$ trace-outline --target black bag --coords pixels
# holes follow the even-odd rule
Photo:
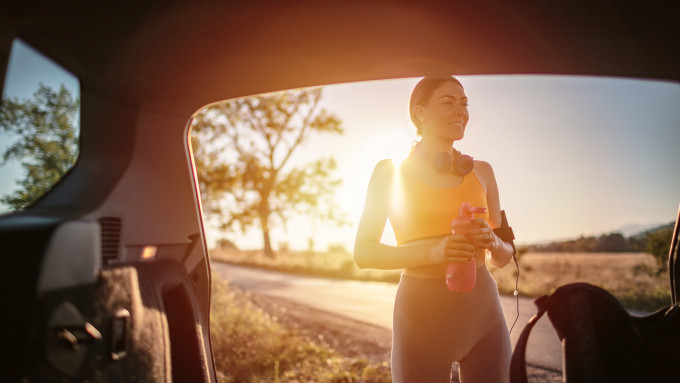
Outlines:
[[[611,294],[600,288],[587,283],[575,283],[559,287],[553,294],[538,298],[535,302],[539,311],[527,324],[519,338],[512,356],[510,375],[512,383],[526,383],[525,351],[529,334],[536,322],[546,312],[563,345],[563,376],[565,382],[680,382],[680,304],[675,304],[643,317],[631,316]]]

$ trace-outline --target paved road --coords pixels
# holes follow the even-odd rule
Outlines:
[[[226,278],[234,285],[242,289],[284,299],[380,326],[391,330],[393,306],[397,286],[391,283],[350,281],[298,276],[252,268],[216,263],[212,264],[213,272]],[[561,344],[545,314],[533,329],[527,347],[527,364],[559,371],[562,367],[562,355]],[[511,335],[513,346],[530,317],[537,313],[532,299],[519,298],[519,318]],[[502,296],[501,301],[508,326],[511,326],[517,314],[515,297]]]

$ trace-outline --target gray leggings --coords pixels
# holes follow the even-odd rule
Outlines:
[[[477,281],[471,293],[450,292],[443,279],[424,279],[402,275],[396,296],[393,320],[392,377],[394,383],[449,382],[453,362],[459,362],[460,383],[488,383],[509,381],[509,367],[512,351],[507,325],[504,319],[496,284],[486,267],[478,267],[477,272]]]

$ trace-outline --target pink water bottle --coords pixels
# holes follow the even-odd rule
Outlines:
[[[450,291],[466,292],[470,292],[474,287],[476,280],[476,264],[474,258],[466,262],[457,262],[448,264],[446,275],[446,283]],[[487,208],[479,207],[472,207],[469,202],[465,202],[460,206],[459,216],[451,221],[451,227],[452,234],[465,234],[472,230],[479,228],[479,225],[472,223],[475,213],[485,213]]]

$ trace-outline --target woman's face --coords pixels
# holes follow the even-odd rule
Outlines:
[[[416,115],[422,122],[422,136],[451,141],[459,140],[463,138],[465,129],[469,118],[468,108],[467,110],[468,100],[462,87],[453,81],[446,81],[434,90],[427,106],[420,105],[416,106]]]

